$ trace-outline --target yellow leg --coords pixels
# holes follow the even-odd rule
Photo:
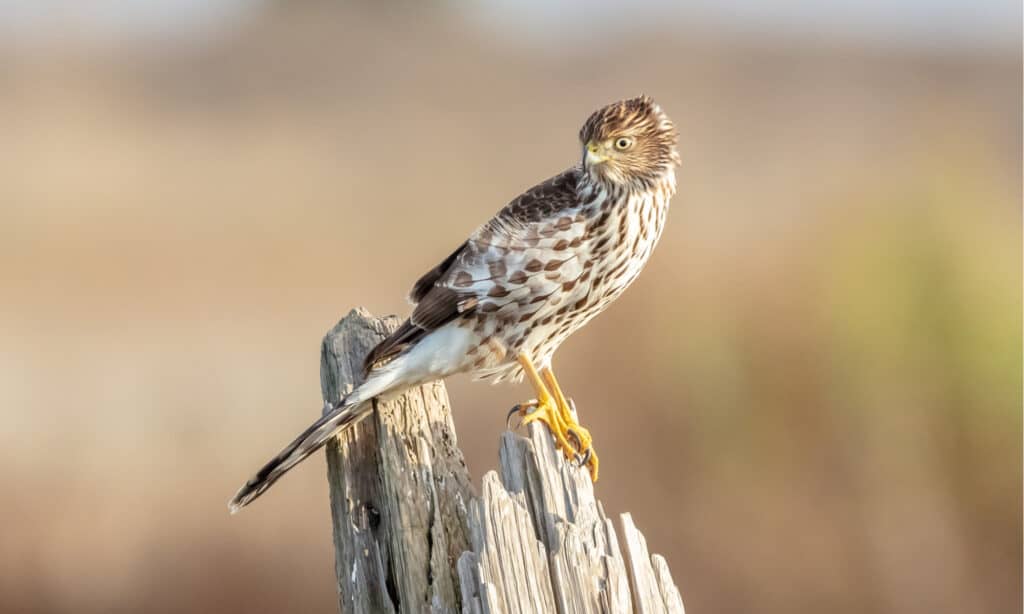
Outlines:
[[[562,391],[553,372],[549,367],[544,367],[540,373],[548,388],[552,391],[555,401],[567,430],[579,443],[579,453],[587,455],[587,464],[593,481],[596,482],[598,477],[599,460],[592,447],[592,438],[588,430],[580,425],[568,401]]]
[[[535,421],[540,421],[544,423],[555,437],[556,443],[568,459],[574,459],[576,451],[566,437],[567,429],[556,401],[541,379],[529,358],[525,355],[519,354],[518,360],[523,369],[526,378],[533,387],[537,395],[537,399],[520,405],[523,414],[522,425]],[[527,410],[532,408],[532,412]]]

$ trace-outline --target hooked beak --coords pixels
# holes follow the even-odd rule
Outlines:
[[[601,151],[600,147],[592,141],[587,143],[584,149],[584,161],[585,165],[590,166],[596,165],[605,162],[608,158]]]

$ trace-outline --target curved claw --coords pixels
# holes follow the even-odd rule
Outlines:
[[[506,416],[506,430],[514,430],[524,425],[521,421],[516,427],[513,427],[511,422],[513,415],[517,414],[522,417],[528,414],[528,410],[537,406],[538,402],[535,400],[531,400],[514,405],[508,412]]]
[[[512,427],[512,417],[515,415],[521,415],[523,412],[522,404],[516,404],[511,408],[507,414],[506,419],[506,430],[514,430],[519,427]]]
[[[571,426],[566,429],[567,439],[570,435],[575,442],[577,451],[582,452],[591,447],[592,439],[589,433],[589,431],[581,426],[577,425],[575,428]]]
[[[575,429],[569,428],[566,432],[566,438],[576,450],[574,457],[578,467],[583,467],[590,461],[593,455],[592,447],[586,443],[580,435]]]
[[[571,428],[566,429],[566,439],[570,440],[577,452],[577,454],[585,451],[583,442],[579,435],[575,430]]]

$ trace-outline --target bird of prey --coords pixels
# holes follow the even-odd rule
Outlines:
[[[578,423],[571,403],[564,395],[551,368],[552,355],[568,337],[602,311],[634,281],[647,262],[662,232],[671,196],[675,194],[675,168],[680,162],[676,148],[677,132],[671,120],[650,97],[642,96],[609,104],[590,115],[579,132],[582,162],[535,186],[510,202],[434,268],[421,277],[411,289],[412,314],[396,331],[374,348],[365,360],[365,380],[258,471],[228,503],[233,513],[256,499],[289,470],[322,446],[334,435],[370,413],[375,398],[458,373],[468,373],[480,379],[528,381],[537,398],[518,405],[523,423],[539,421],[547,425],[564,455],[588,466],[592,479],[597,480],[598,462],[589,432]]]

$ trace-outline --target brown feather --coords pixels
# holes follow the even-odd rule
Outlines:
[[[427,334],[446,324],[462,314],[473,310],[475,303],[470,296],[458,293],[449,288],[434,285],[422,297],[408,320],[401,325],[395,332],[372,349],[364,361],[364,372],[368,373],[373,367],[394,358],[413,345]]]
[[[429,291],[433,288],[436,283],[450,268],[456,259],[466,247],[467,243],[463,243],[439,264],[421,277],[414,285],[409,295],[409,300],[413,303],[419,303]]]

